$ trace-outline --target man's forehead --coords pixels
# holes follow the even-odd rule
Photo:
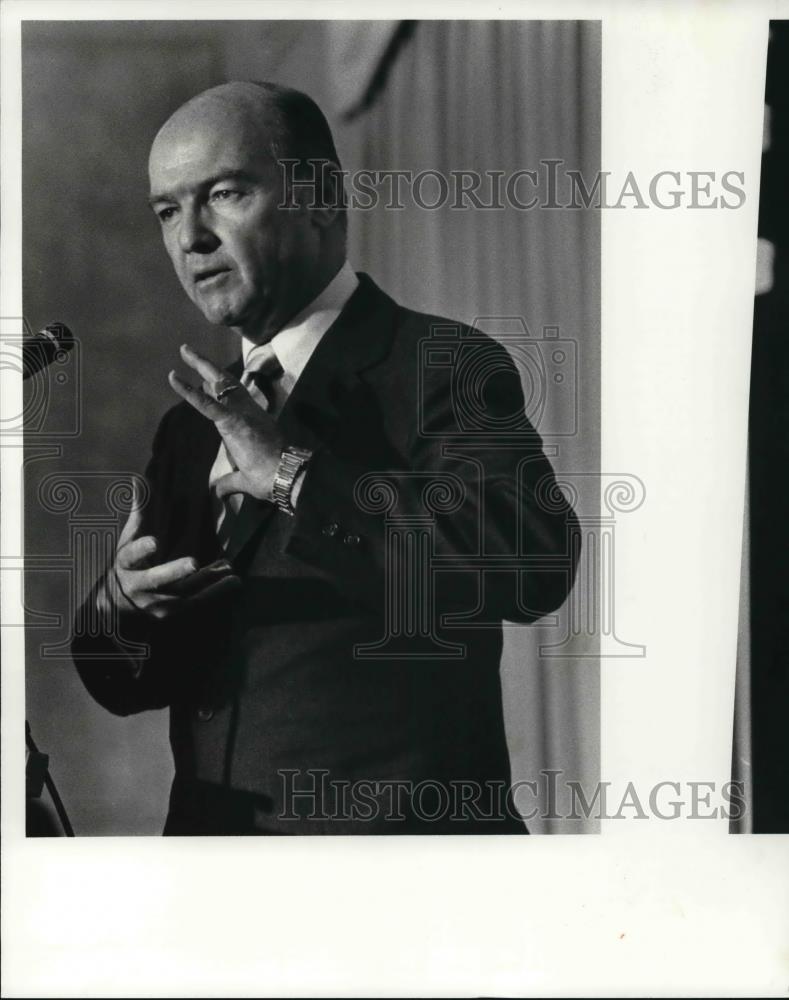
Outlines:
[[[265,117],[255,117],[247,113],[238,113],[238,109],[218,107],[214,101],[207,105],[184,108],[170,119],[158,133],[153,143],[149,159],[149,169],[152,187],[159,182],[168,182],[182,175],[196,181],[202,172],[215,173],[222,164],[228,168],[266,173],[273,167],[271,152],[272,126]]]

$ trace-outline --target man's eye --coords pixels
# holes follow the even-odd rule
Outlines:
[[[228,201],[235,200],[241,196],[241,192],[234,189],[224,188],[211,192],[211,200]]]
[[[170,206],[158,210],[157,214],[161,222],[165,222],[170,220],[175,213],[176,209]]]

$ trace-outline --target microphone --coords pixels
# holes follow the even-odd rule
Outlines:
[[[48,325],[35,335],[22,341],[22,379],[26,380],[39,371],[52,363],[61,352],[66,352],[72,349],[74,345],[74,336],[65,324],[57,322]]]

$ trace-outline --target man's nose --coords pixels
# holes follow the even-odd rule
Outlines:
[[[178,236],[180,249],[185,253],[210,253],[219,245],[220,240],[210,227],[206,224],[199,210],[189,212],[183,212],[181,217]]]

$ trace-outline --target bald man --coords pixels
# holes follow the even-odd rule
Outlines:
[[[499,675],[503,619],[531,622],[563,603],[575,570],[567,540],[575,524],[524,410],[519,375],[504,349],[477,331],[399,306],[346,260],[346,215],[334,141],[320,109],[304,94],[271,84],[231,83],[202,93],[175,112],[156,135],[150,154],[150,204],[159,220],[165,248],[185,292],[205,317],[237,339],[242,359],[225,372],[184,344],[179,356],[193,377],[168,376],[180,401],[161,421],[146,474],[145,494],[125,525],[114,561],[78,614],[72,653],[81,676],[95,699],[117,715],[168,707],[175,772],[165,834],[525,833],[511,790]],[[457,372],[479,364],[483,417],[509,430],[506,438],[465,426]],[[427,360],[424,348],[443,335],[439,360]]]

